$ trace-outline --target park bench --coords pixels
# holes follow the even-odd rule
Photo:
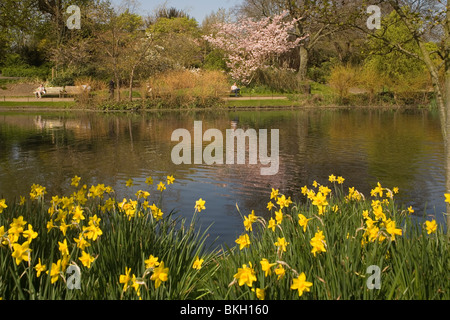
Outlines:
[[[237,94],[232,90],[230,90],[230,97],[242,97],[241,92],[241,90],[238,91]]]
[[[66,96],[75,96],[83,93],[84,89],[80,86],[65,86],[61,94],[63,97]]]
[[[64,88],[62,87],[46,87],[45,90],[45,94],[42,94],[42,96],[56,96],[61,97],[61,94]],[[34,91],[34,93],[38,91],[40,89],[36,88]]]

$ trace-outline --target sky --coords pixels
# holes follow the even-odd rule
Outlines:
[[[168,8],[173,7],[186,11],[189,15],[189,16],[194,18],[201,24],[204,18],[212,12],[216,11],[220,8],[229,9],[242,2],[239,0],[165,0],[136,0],[139,2],[141,15],[151,14],[155,8],[165,3]],[[114,0],[113,3],[120,3],[120,0]]]

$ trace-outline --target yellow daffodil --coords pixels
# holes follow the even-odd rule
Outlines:
[[[120,275],[119,279],[119,283],[124,284],[123,288],[123,292],[125,292],[130,284],[131,280],[132,280],[131,273],[131,268],[129,268],[125,267],[125,273],[124,275]]]
[[[174,183],[175,179],[172,174],[171,176],[167,176],[167,185],[170,185]]]
[[[24,221],[22,216],[21,216],[17,218],[13,218],[13,222],[10,224],[10,228],[8,230],[8,237],[12,243],[13,243],[17,242],[24,231],[23,229],[24,225],[25,227],[26,221]]]
[[[427,221],[425,222],[427,233],[428,234],[435,233],[437,230],[437,224],[436,220],[431,220],[433,221]]]
[[[94,198],[99,197],[97,198],[103,199],[104,195],[107,190],[110,191],[109,188],[107,189],[104,184],[100,184],[96,186],[91,186],[91,188],[89,190],[88,197],[90,198]],[[127,181],[127,185],[129,182],[130,181]]]
[[[35,269],[37,273],[37,277],[39,278],[41,274],[41,273],[46,271],[46,265],[42,265],[40,257],[38,260],[38,264],[33,268]]]
[[[272,218],[271,217],[267,226],[267,228],[271,229],[274,233],[276,225],[276,221]]]
[[[391,236],[392,241],[395,241],[395,236],[397,235],[401,236],[402,234],[402,229],[398,228],[396,228],[396,224],[395,221],[389,219],[386,223],[386,230]]]
[[[153,256],[154,255],[150,255],[148,259],[144,261],[145,264],[147,269],[151,268],[155,268],[155,267],[159,266],[158,258]]]
[[[269,199],[276,199],[278,197],[279,191],[280,190],[276,189],[272,188],[271,194],[271,198]]]
[[[367,219],[369,216],[369,211],[367,210],[363,210],[362,215],[363,217]]]
[[[279,263],[277,267],[274,271],[274,272],[277,276],[277,280],[279,280],[285,276],[286,271],[284,267],[280,264]]]
[[[49,232],[54,226],[53,220],[49,220],[47,223],[46,227],[48,231]]]
[[[291,197],[287,198],[286,199],[285,195],[281,195],[281,196],[277,198],[277,203],[279,207],[280,210],[284,208],[290,207],[289,206],[292,202],[290,198]]]
[[[241,250],[245,248],[250,246],[250,240],[248,234],[244,234],[246,235],[241,235],[236,241],[235,239],[235,243],[239,244]]]
[[[331,193],[331,189],[330,189],[326,186],[320,186],[319,188],[319,192],[323,194],[323,196],[326,196],[324,197],[329,196],[327,195]]]
[[[307,195],[308,199],[312,201],[314,198],[316,194],[315,193],[313,190],[308,190]]]
[[[252,231],[252,224],[257,221],[257,218],[253,210],[252,209],[252,213],[248,216],[244,217],[244,226],[247,232],[248,231]]]
[[[38,236],[38,233],[34,231],[32,225],[30,224],[28,224],[28,230],[27,230],[23,232],[23,236],[30,242]]]
[[[379,227],[378,227],[374,224],[370,223],[372,224],[368,224],[365,234],[368,238],[369,241],[372,242],[376,240],[378,238],[379,234]]]
[[[268,211],[271,211],[274,206],[274,204],[270,201],[269,203],[268,201],[267,207]]]
[[[90,268],[92,263],[94,262],[95,258],[93,257],[89,254],[84,251],[82,251],[82,255],[79,259],[85,267]]]
[[[195,210],[198,212],[202,212],[200,211],[205,210],[205,203],[206,203],[201,197],[200,199],[196,201],[195,208]]]
[[[251,220],[247,217],[244,217],[244,226],[247,232],[248,231],[253,231],[252,228],[252,224]]]
[[[144,199],[148,198],[150,195],[150,193],[146,191],[140,190],[138,191],[137,191],[135,195],[136,195],[137,199],[142,199],[140,198]]]
[[[340,176],[339,176],[336,181],[337,181],[338,184],[343,184],[345,180],[345,178],[344,178]]]
[[[81,178],[76,175],[76,176],[71,179],[71,185],[77,187],[79,186],[79,181],[80,183]]]
[[[319,215],[322,215],[325,210],[325,208],[328,204],[327,200],[325,195],[320,192],[318,192],[317,195],[314,196],[312,200],[313,200],[312,204],[318,207],[319,211]]]
[[[15,258],[16,264],[18,265],[24,260],[29,262],[31,250],[29,247],[29,243],[30,242],[26,241],[21,245],[16,243],[13,244],[13,250],[12,257]]]
[[[84,249],[90,246],[90,243],[84,238],[82,233],[80,233],[78,238],[74,238],[74,240],[77,245],[77,247],[81,249],[82,250],[86,250]]]
[[[265,275],[266,277],[270,275],[271,273],[271,267],[275,266],[277,264],[275,263],[269,263],[269,261],[265,258],[263,258],[260,262],[262,269],[265,273]]]
[[[384,213],[381,205],[376,205],[378,206],[373,207],[373,212],[376,219],[377,220],[386,220],[386,217]]]
[[[61,222],[61,223],[59,227],[60,231],[62,232],[65,237],[67,229],[70,226],[66,224],[64,218]]]
[[[265,300],[265,289],[263,289],[257,288],[256,291],[256,295],[259,300]]]
[[[450,203],[450,193],[446,193],[445,195],[444,193],[445,198],[445,202],[448,203]]]
[[[12,227],[22,227],[26,225],[27,221],[24,220],[23,216],[19,216],[18,218],[13,218],[13,222],[9,225]]]
[[[147,177],[145,181],[146,184],[149,185],[153,185],[153,178],[151,177]]]
[[[251,263],[249,261],[249,267],[245,264],[241,267],[243,268],[238,268],[238,272],[234,275],[234,278],[238,280],[239,286],[243,286],[245,283],[248,287],[252,287],[253,282],[257,280],[255,271],[254,270]]]
[[[202,265],[204,261],[204,259],[199,259],[199,257],[197,256],[195,261],[194,262],[192,267],[194,268],[192,269],[200,270],[202,267]]]
[[[8,206],[6,205],[6,201],[7,200],[4,199],[0,200],[0,215],[3,211],[3,210],[7,208]]]
[[[277,225],[280,225],[282,223],[283,217],[283,213],[281,209],[277,211],[275,211],[275,218]]]
[[[412,207],[411,205],[410,207],[407,208],[409,209],[407,209],[410,214],[414,213],[415,211]]]
[[[43,197],[47,192],[46,193],[46,188],[37,184],[33,184],[31,187],[30,198],[31,200],[42,199]]]
[[[326,248],[325,247],[326,243],[325,238],[323,234],[323,231],[319,231],[317,232],[316,232],[314,237],[310,240],[310,244],[313,248],[312,247],[311,254],[312,252],[315,257],[317,252],[321,253],[322,252],[326,252]]]
[[[85,218],[83,214],[84,213],[83,209],[79,206],[76,206],[72,214],[72,218],[76,223],[80,223],[82,221],[80,220],[85,220]]]
[[[333,174],[329,176],[329,182],[336,182],[336,176]]]
[[[61,272],[63,272],[62,262],[60,258],[55,265],[53,262],[50,270],[51,283],[54,284],[59,278]],[[49,271],[46,271],[47,275],[49,272]]]
[[[301,227],[303,227],[303,232],[306,232],[306,228],[307,228],[308,221],[312,220],[313,219],[308,219],[302,214],[298,214],[299,222],[298,222]]]
[[[298,278],[294,279],[293,280],[291,287],[292,290],[298,290],[299,296],[299,297],[302,296],[303,292],[309,292],[310,290],[310,288],[313,284],[310,282],[306,281],[306,275],[303,273],[301,273]]]
[[[153,218],[157,221],[162,220],[164,214],[160,208],[158,208],[153,204],[154,205],[150,206]]]
[[[155,288],[157,289],[161,284],[161,282],[164,282],[168,280],[168,276],[169,268],[164,268],[164,262],[162,261],[160,265],[156,268],[155,268],[153,273],[151,277],[150,276],[150,280],[155,281]]]
[[[379,182],[378,182],[376,187],[375,188],[371,190],[371,196],[379,196],[380,198],[383,197],[383,190],[384,190]]]
[[[133,179],[130,178],[130,179],[126,181],[126,185],[127,187],[131,187],[134,186],[134,182]]]
[[[91,217],[90,216],[88,226],[83,226],[83,233],[86,238],[91,240],[96,241],[98,237],[102,235],[103,233],[99,226],[101,219],[96,216],[98,215],[95,215]]]
[[[286,252],[286,248],[289,244],[284,237],[280,238],[278,236],[278,238],[277,242],[274,243],[275,245],[276,246],[284,252]]]
[[[305,196],[306,196],[309,190],[308,189],[306,185],[301,188],[301,193]]]
[[[68,244],[67,246],[67,241],[65,238],[63,242],[58,242],[59,246],[59,250],[63,256],[67,256],[69,255]]]
[[[162,192],[162,191],[166,190],[166,187],[164,183],[162,182],[160,182],[157,187],[157,190]]]

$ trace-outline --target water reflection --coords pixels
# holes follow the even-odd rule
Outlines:
[[[212,239],[220,235],[220,241],[232,243],[243,230],[242,221],[236,208],[236,203],[244,215],[254,209],[258,215],[265,215],[271,188],[278,188],[296,200],[302,201],[300,188],[315,181],[326,184],[330,173],[346,177],[345,186],[354,186],[366,195],[378,181],[388,187],[399,187],[401,201],[413,206],[417,214],[422,214],[425,206],[430,214],[436,213],[437,221],[444,221],[441,213],[446,209],[443,200],[445,188],[444,150],[438,116],[429,111],[323,110],[322,111],[158,112],[140,114],[96,113],[0,113],[0,197],[12,198],[28,194],[31,183],[39,183],[47,187],[49,195],[71,193],[70,179],[75,175],[81,176],[86,184],[106,183],[116,190],[118,198],[131,197],[137,190],[145,188],[146,176],[152,176],[156,183],[150,191],[157,195],[156,184],[172,173],[176,178],[176,183],[165,191],[165,211],[178,210],[181,215],[188,217],[192,215],[195,202],[200,197],[206,200],[206,211],[200,216],[203,227],[215,223],[210,231]],[[274,176],[260,176],[261,165],[173,165],[170,152],[176,143],[171,141],[171,134],[175,129],[182,128],[192,131],[194,122],[202,120],[204,131],[214,128],[224,132],[229,128],[280,129],[280,154],[279,173]],[[135,184],[133,188],[126,187],[124,182],[133,177]]]

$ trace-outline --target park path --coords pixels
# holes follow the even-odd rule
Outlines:
[[[48,97],[44,97],[40,99],[39,99],[35,97],[16,97],[0,96],[0,102],[73,102],[75,98],[66,98]]]
[[[285,100],[288,98],[285,96],[256,96],[254,97],[250,96],[246,96],[244,97],[224,97],[223,99],[227,100],[228,101],[238,101],[257,100]]]

